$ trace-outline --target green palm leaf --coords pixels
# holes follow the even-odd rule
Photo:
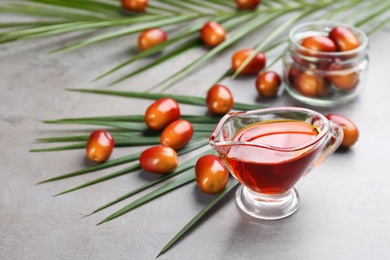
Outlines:
[[[214,152],[209,150],[187,161],[181,165],[174,171],[171,173],[162,176],[148,183],[143,186],[123,195],[116,199],[98,208],[88,215],[91,215],[100,211],[119,202],[132,196],[140,192],[150,188],[166,180],[184,172],[194,167],[194,166],[196,162],[202,155],[215,153]]]
[[[59,180],[67,178],[73,177],[108,168],[135,161],[139,159],[141,152],[137,152],[130,155],[125,156],[114,159],[109,160],[103,163],[76,171],[51,178],[42,181],[36,184],[40,184]],[[178,155],[184,154],[205,146],[208,142],[208,139],[202,139],[200,140],[192,141],[183,148],[178,151]]]
[[[109,160],[103,163],[89,167],[87,167],[83,169],[69,173],[50,178],[39,182],[36,184],[41,184],[54,181],[58,181],[59,180],[77,176],[100,170],[101,170],[119,165],[126,163],[132,162],[138,159],[141,153],[140,152],[138,153],[134,153],[130,155],[117,158]]]
[[[101,90],[93,89],[95,90],[87,89],[67,89],[70,91],[99,94],[118,96],[125,97],[156,100],[162,98],[166,97],[175,99],[178,103],[200,106],[205,106],[206,102],[205,98],[189,96],[182,95],[178,95],[162,93],[138,92],[121,91],[107,90]],[[263,108],[266,106],[262,105],[257,105],[235,102],[233,108],[239,110],[251,110]]]
[[[109,21],[101,21],[97,20],[93,21],[71,22],[62,24],[54,28],[50,26],[30,29],[17,31],[13,34],[17,34],[18,38],[15,39],[19,40],[23,40],[39,38],[55,35],[63,34],[76,31],[83,30],[104,28],[116,26],[123,26],[147,22],[156,21],[160,20],[163,16],[159,16],[150,16],[130,18],[125,18],[113,19]],[[14,36],[10,33],[6,33],[5,36],[9,35]]]
[[[115,141],[115,147],[122,147],[151,145],[156,145],[160,143],[160,137],[156,137],[154,136],[150,137],[140,136],[135,138],[134,136],[129,136],[123,137],[123,135],[114,135]],[[69,150],[76,149],[85,149],[87,141],[83,141],[75,144],[69,145],[37,149],[31,149],[30,152],[49,152]],[[70,141],[75,138],[70,137],[66,138],[67,137],[54,138],[56,139],[44,138],[45,142],[54,142],[55,139],[57,143],[59,139]],[[78,137],[74,139],[79,139]]]
[[[90,38],[86,40],[78,42],[52,51],[52,52],[67,51],[74,50],[85,46],[103,41],[112,39],[139,32],[150,28],[157,27],[161,27],[186,21],[201,17],[202,15],[197,14],[189,15],[180,15],[173,17],[169,17],[156,20],[158,21],[153,21],[136,25],[132,27],[123,29],[118,31],[114,31]]]
[[[107,126],[116,128],[125,129],[132,131],[147,131],[148,129],[145,123],[130,122],[126,122],[104,121],[97,121],[85,120],[87,121],[79,120],[74,120],[72,121],[64,122],[58,121],[54,123],[58,123],[75,124],[90,125]],[[203,124],[193,123],[192,125],[194,129],[194,131],[198,131],[209,132],[213,131],[215,127],[215,124]]]
[[[157,256],[157,257],[164,253],[170,248],[188,231],[210,210],[212,208],[223,198],[234,188],[240,183],[235,179],[230,182],[231,183],[206,206],[187,224],[176,234],[160,252]]]
[[[195,174],[194,169],[190,169],[185,173],[180,175],[179,177],[172,181],[155,190],[140,198],[131,203],[112,214],[98,223],[97,225],[99,225],[112,220],[122,215],[127,213],[140,206],[156,198],[177,188],[194,181],[195,179]]]
[[[240,66],[234,73],[232,76],[234,78],[238,76],[238,75],[247,64],[262,50],[273,40],[293,24],[299,20],[305,17],[309,14],[323,7],[324,6],[317,6],[319,7],[311,8],[307,8],[304,10],[298,15],[290,19],[285,22],[275,30],[269,34],[266,38],[262,39],[262,41],[255,46],[254,51]]]
[[[7,5],[0,5],[0,13],[10,13],[26,15],[31,16],[36,16],[54,18],[52,19],[56,20],[64,19],[76,21],[75,20],[102,19],[103,19],[103,16],[99,14],[89,14],[78,12],[70,12],[66,10],[59,10],[54,7],[44,7],[32,5],[20,4],[11,4]]]
[[[140,68],[130,73],[111,83],[110,82],[110,86],[123,81],[142,72],[161,64],[164,62],[168,61],[172,58],[179,55],[183,54],[183,53],[192,49],[199,46],[199,39],[195,39],[177,48],[171,52],[167,54],[156,59],[152,62],[147,65]]]
[[[355,23],[355,26],[359,26],[358,27],[370,21],[389,10],[390,6],[390,2],[382,2],[382,3],[378,5],[376,9],[373,10],[375,11],[368,13],[370,14],[359,21],[360,22]]]
[[[92,117],[72,118],[68,118],[53,120],[47,120],[43,121],[44,123],[69,122],[82,120],[85,121],[91,120],[92,121],[115,121],[138,122],[144,122],[144,115],[125,115],[121,116],[114,116]],[[186,114],[179,116],[183,119],[185,119],[192,123],[218,123],[221,117],[204,115],[187,115]],[[158,96],[155,98],[158,99]],[[148,95],[150,94],[145,94]],[[160,95],[162,94],[157,94]]]
[[[120,11],[120,8],[116,5],[95,1],[63,0],[29,0],[27,1],[32,2],[44,4],[51,5],[55,7],[62,7],[79,10],[99,13],[110,16],[115,15]]]
[[[134,62],[142,58],[149,56],[158,52],[162,50],[166,47],[176,43],[184,39],[189,39],[187,38],[196,33],[197,35],[204,23],[200,23],[195,25],[190,28],[180,32],[172,37],[171,36],[168,40],[139,53],[135,55],[126,61],[117,66],[96,78],[94,81],[98,80],[109,75]],[[234,13],[226,13],[228,14],[223,14],[213,19],[213,21],[220,22],[225,21],[234,17]]]
[[[57,196],[72,192],[101,182],[117,177],[121,176],[128,173],[136,171],[141,169],[141,167],[139,163],[137,163],[131,166],[107,175],[96,179],[92,181],[86,183],[67,190],[66,190],[55,195],[53,196]]]
[[[255,18],[245,26],[245,29],[239,30],[232,34],[228,39],[224,41],[220,44],[212,49],[202,56],[178,72],[172,75],[148,89],[148,91],[152,90],[158,87],[164,90],[171,86],[187,75],[192,71],[218,54],[230,46],[237,41],[256,29],[260,26],[266,24],[279,17],[279,16],[293,10],[288,10],[281,12],[274,12],[268,15],[264,16],[259,16]]]

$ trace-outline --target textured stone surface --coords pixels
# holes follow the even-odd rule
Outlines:
[[[63,196],[51,197],[56,193],[120,169],[119,167],[47,184],[34,185],[43,179],[76,170],[90,164],[84,158],[84,150],[47,153],[29,153],[30,149],[47,146],[33,142],[37,138],[73,133],[78,126],[41,124],[40,120],[71,117],[143,113],[150,102],[146,101],[68,92],[63,89],[72,87],[106,88],[107,79],[91,85],[90,80],[125,59],[135,38],[127,37],[106,42],[66,54],[45,54],[53,48],[61,46],[72,38],[62,36],[57,38],[13,43],[0,46],[0,242],[0,259],[153,259],[168,241],[213,197],[201,194],[193,182],[105,225],[94,226],[101,220],[134,199],[126,200],[87,218],[81,218],[103,204],[151,180],[153,176],[140,172],[129,174]],[[345,153],[337,153],[297,185],[301,198],[301,206],[297,213],[286,219],[278,221],[255,221],[242,215],[235,204],[233,193],[186,236],[160,259],[383,259],[390,254],[390,198],[388,161],[390,113],[390,85],[389,60],[390,30],[386,29],[372,36],[370,44],[371,64],[366,88],[360,97],[352,103],[341,107],[319,111],[340,113],[349,117],[359,126],[361,138],[354,148]],[[228,67],[230,51],[224,57],[213,62],[169,91],[175,93],[197,95],[203,95],[217,76]],[[151,85],[199,55],[202,51],[194,51],[169,63],[115,87],[122,90],[138,90]],[[257,102],[252,79],[226,80],[238,101]],[[266,102],[270,105],[299,105],[284,95],[279,99]],[[137,148],[116,149],[113,158],[134,152]],[[204,108],[183,106],[184,113],[204,113]]]

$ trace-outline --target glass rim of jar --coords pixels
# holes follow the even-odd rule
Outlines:
[[[288,36],[290,44],[293,45],[294,49],[299,51],[303,51],[307,53],[320,55],[324,57],[328,56],[329,57],[353,56],[356,55],[361,56],[367,54],[368,44],[368,38],[364,31],[357,27],[344,23],[336,21],[309,21],[307,22],[301,23],[293,27],[290,31]],[[310,29],[310,26],[312,29],[316,29],[321,26],[325,28],[328,27],[332,27],[341,26],[346,27],[356,34],[360,41],[360,46],[354,49],[347,51],[337,52],[326,52],[311,50],[302,46],[299,42],[304,37],[297,38],[296,36],[299,31],[305,28]],[[325,29],[323,32],[327,32]],[[305,56],[310,56],[308,55],[302,55]]]
[[[209,140],[209,144],[213,147],[243,145],[255,147],[259,147],[275,151],[286,152],[290,152],[302,150],[317,144],[327,135],[330,130],[330,125],[329,121],[325,116],[318,112],[310,109],[299,107],[274,107],[272,108],[267,108],[255,110],[232,112],[230,112],[223,117],[221,119],[217,125]],[[226,141],[216,142],[215,138],[219,135],[224,124],[228,119],[242,115],[254,115],[260,113],[266,115],[269,112],[300,112],[313,115],[321,119],[324,123],[323,128],[316,137],[316,138],[302,145],[296,147],[290,148],[274,147],[276,146],[257,144],[252,142],[242,141]]]

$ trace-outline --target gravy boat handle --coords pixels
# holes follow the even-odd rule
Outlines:
[[[344,134],[341,126],[329,120],[329,124],[330,126],[326,142],[321,149],[320,153],[319,154],[315,160],[305,174],[305,175],[309,173],[312,169],[318,166],[324,162],[327,158],[335,152],[335,151],[340,145],[343,139]]]

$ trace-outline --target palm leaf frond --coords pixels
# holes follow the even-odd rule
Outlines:
[[[109,168],[127,163],[133,162],[139,159],[141,152],[137,152],[129,155],[109,160],[103,163],[89,167],[76,171],[47,179],[37,183],[40,184],[59,180],[77,176]],[[201,139],[192,141],[183,148],[178,151],[178,155],[185,154],[205,146],[208,142],[208,139]]]
[[[201,156],[206,154],[213,153],[212,151],[207,151],[187,161],[179,166],[176,170],[171,173],[162,176],[130,192],[125,194],[114,200],[98,208],[88,215],[91,215],[100,211],[119,202],[132,196],[140,192],[150,188],[166,180],[184,172],[194,167],[194,166],[196,162]]]
[[[170,182],[140,198],[136,200],[124,207],[110,215],[98,223],[97,225],[100,225],[104,223],[112,220],[127,213],[140,206],[160,196],[191,182],[195,181],[195,174],[194,169],[192,169],[182,174],[174,180]]]
[[[17,4],[0,4],[0,12],[18,14],[34,17],[45,17],[42,21],[6,23],[0,24],[0,28],[4,28],[0,34],[0,43],[35,39],[80,31],[94,31],[98,35],[90,37],[86,35],[81,40],[53,50],[52,52],[71,51],[97,43],[137,33],[152,27],[165,27],[176,26],[168,40],[145,51],[139,52],[95,79],[100,79],[110,75],[141,59],[160,52],[153,61],[111,81],[113,84],[121,82],[185,53],[195,47],[204,45],[199,40],[199,32],[205,21],[212,20],[221,23],[228,33],[228,38],[218,46],[211,49],[203,48],[204,53],[187,66],[141,92],[133,92],[106,90],[70,89],[70,91],[154,100],[166,97],[174,98],[181,104],[205,106],[205,98],[189,96],[149,92],[158,88],[165,91],[183,78],[242,40],[252,33],[278,20],[277,27],[254,45],[255,53],[242,64],[240,69],[232,73],[229,69],[218,78],[217,82],[229,76],[236,77],[244,66],[260,51],[266,52],[283,44],[286,39],[280,36],[297,22],[308,17],[321,20],[338,19],[353,23],[357,26],[371,27],[367,34],[371,34],[385,27],[390,21],[388,14],[390,7],[389,1],[375,0],[371,1],[355,0],[338,1],[328,0],[317,1],[301,0],[263,0],[260,8],[254,11],[237,11],[234,1],[218,0],[185,0],[181,1],[167,0],[155,0],[144,14],[133,14],[121,10],[118,1],[74,0],[27,0]],[[111,130],[116,142],[116,146],[149,145],[158,143],[160,133],[147,131],[142,115],[115,116],[80,118],[69,118],[45,121],[54,124],[79,124],[106,127]],[[179,166],[173,173],[154,180],[94,210],[93,214],[171,178],[174,179],[161,187],[132,202],[123,208],[102,220],[99,224],[112,220],[166,193],[193,181],[195,177],[193,168],[196,157]],[[117,171],[61,192],[57,195],[72,192],[140,169],[138,162],[140,152],[113,159],[104,163],[47,179],[39,183],[43,183],[72,177],[129,163],[133,164]],[[206,115],[182,115],[194,125],[195,133],[190,143],[177,153],[184,154],[207,145],[208,135],[213,129],[220,118]],[[84,148],[88,135],[82,135],[47,137],[36,140],[40,142],[77,142],[61,146],[31,150],[32,152],[53,151]],[[233,180],[228,187],[190,221],[161,251],[159,255],[165,252],[219,201],[236,186],[237,182]],[[260,104],[248,104],[236,102],[233,108],[237,110],[250,110],[266,107]],[[278,55],[265,69],[272,67],[282,56]],[[350,19],[342,16],[348,10]]]
[[[99,94],[135,98],[155,100],[166,97],[175,99],[179,103],[191,105],[202,106],[204,107],[206,103],[206,99],[201,97],[188,96],[163,93],[140,92],[120,91],[108,90],[74,89],[67,89],[70,91]],[[259,104],[255,104],[257,105],[235,102],[233,108],[237,110],[253,110],[263,108],[267,107]]]

